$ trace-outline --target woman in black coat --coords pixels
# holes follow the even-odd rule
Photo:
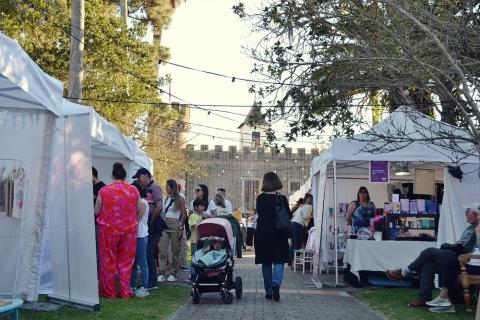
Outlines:
[[[257,225],[254,236],[255,240],[255,264],[262,264],[262,272],[264,280],[264,285],[266,293],[265,298],[279,301],[280,297],[279,291],[283,278],[284,264],[289,263],[291,259],[288,241],[288,236],[285,232],[277,231],[275,223],[276,219],[275,208],[277,198],[289,212],[288,202],[285,196],[276,193],[283,188],[282,182],[274,172],[269,172],[264,175],[262,186],[262,193],[257,197],[256,208],[258,216]]]

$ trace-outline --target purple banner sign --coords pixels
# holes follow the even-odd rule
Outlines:
[[[387,161],[371,161],[370,163],[370,167],[369,182],[374,183],[389,183],[390,174],[389,171],[389,162]]]

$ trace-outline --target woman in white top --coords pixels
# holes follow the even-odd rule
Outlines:
[[[291,219],[293,232],[292,250],[298,250],[302,249],[305,236],[305,227],[308,223],[311,217],[313,209],[312,204],[313,200],[313,196],[307,193],[304,198],[304,204],[299,207],[293,214],[292,221]]]
[[[169,281],[171,282],[176,281],[176,274],[179,264],[181,245],[181,241],[183,234],[184,223],[186,214],[185,198],[179,195],[177,184],[175,180],[171,179],[167,180],[165,189],[168,195],[165,200],[164,209],[162,216],[167,226],[162,235],[159,241],[159,273],[158,282]],[[171,262],[168,261],[168,253],[169,245],[170,245],[172,256]]]
[[[198,184],[194,190],[195,192],[195,198],[203,200],[204,203],[208,204],[208,205],[204,212],[203,217],[204,218],[206,218],[217,215],[217,208],[213,200],[209,200],[208,196],[209,196],[208,188],[207,186],[203,184]],[[192,213],[194,210],[193,206],[193,202],[194,200],[193,199],[190,203],[189,208]]]
[[[136,256],[132,269],[131,276],[131,283],[130,283],[132,290],[137,297],[145,297],[149,295],[147,288],[148,284],[148,269],[146,253],[148,237],[148,227],[147,222],[148,218],[149,206],[146,197],[147,195],[145,190],[135,183],[134,185],[139,190],[142,214],[138,219],[137,235]],[[137,266],[140,266],[141,276],[141,285],[137,290]]]

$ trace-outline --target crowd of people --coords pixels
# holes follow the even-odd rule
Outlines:
[[[195,188],[195,198],[188,207],[180,185],[173,179],[167,180],[165,186],[165,196],[162,188],[153,180],[150,171],[141,167],[132,178],[134,181],[131,185],[126,182],[127,172],[121,163],[115,163],[111,172],[112,183],[105,185],[98,177],[98,171],[92,167],[92,174],[97,251],[97,261],[100,296],[112,299],[118,297],[127,299],[134,295],[138,297],[147,297],[150,290],[158,289],[158,284],[165,281],[172,282],[177,281],[177,272],[182,269],[188,271],[186,259],[189,239],[192,257],[195,251],[195,226],[204,219],[219,215],[228,215],[233,213],[232,204],[226,198],[226,189],[219,188],[213,199],[209,198],[208,186],[200,184]],[[119,283],[119,293],[116,292],[116,276]],[[191,279],[193,279],[195,271],[190,267]]]
[[[149,290],[156,289],[158,283],[165,281],[177,281],[176,273],[181,269],[187,269],[186,256],[187,244],[190,240],[191,255],[195,255],[195,227],[204,219],[219,215],[232,215],[245,225],[246,249],[255,248],[255,264],[261,264],[266,299],[280,300],[280,289],[283,279],[284,265],[292,263],[293,251],[302,249],[306,243],[308,229],[313,226],[313,197],[308,193],[290,209],[286,197],[280,194],[283,184],[276,173],[270,171],[264,175],[261,191],[256,200],[256,206],[245,219],[238,209],[233,210],[231,202],[226,199],[226,189],[219,188],[212,200],[207,186],[201,183],[195,187],[195,198],[187,205],[179,184],[173,178],[166,182],[164,195],[161,187],[153,180],[150,172],[144,168],[139,169],[133,177],[134,183],[125,183],[127,172],[121,163],[114,163],[112,173],[112,183],[106,185],[98,179],[98,171],[92,167],[92,175],[97,243],[97,257],[100,295],[107,298],[129,298],[133,295],[140,297],[149,296]],[[477,243],[477,233],[480,210],[479,204],[474,204],[466,212],[466,218],[469,225],[457,243],[443,245],[439,248],[427,248],[409,266],[385,271],[389,278],[402,281],[410,277],[420,278],[420,288],[418,298],[410,304],[411,308],[429,306],[434,312],[455,312],[449,295],[460,271],[458,260],[460,254],[472,252]],[[348,206],[346,217],[353,233],[368,226],[376,208],[366,187],[359,187],[356,199]],[[291,220],[287,229],[277,227],[280,212],[286,212]],[[435,273],[439,274],[440,295],[432,300]],[[190,267],[191,281],[195,278],[195,270]],[[119,280],[119,295],[116,291],[116,276]],[[141,275],[137,283],[138,269]]]

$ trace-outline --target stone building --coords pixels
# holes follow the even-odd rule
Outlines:
[[[240,208],[244,210],[254,208],[257,196],[260,192],[263,175],[270,170],[278,174],[284,185],[283,193],[288,196],[298,190],[306,181],[309,177],[311,160],[320,153],[317,149],[306,150],[300,148],[294,151],[290,148],[286,148],[278,152],[276,148],[262,148],[264,141],[264,131],[268,126],[263,117],[260,107],[254,104],[243,123],[238,127],[241,138],[240,149],[236,146],[229,146],[225,148],[221,145],[216,145],[212,151],[207,145],[201,145],[199,150],[195,150],[193,145],[186,145],[187,157],[206,170],[207,176],[185,176],[185,191],[188,203],[194,196],[193,188],[200,183],[208,186],[210,194],[208,198],[213,199],[217,189],[222,188],[226,189],[229,199],[232,203],[234,208]],[[251,136],[251,140],[244,137]]]

